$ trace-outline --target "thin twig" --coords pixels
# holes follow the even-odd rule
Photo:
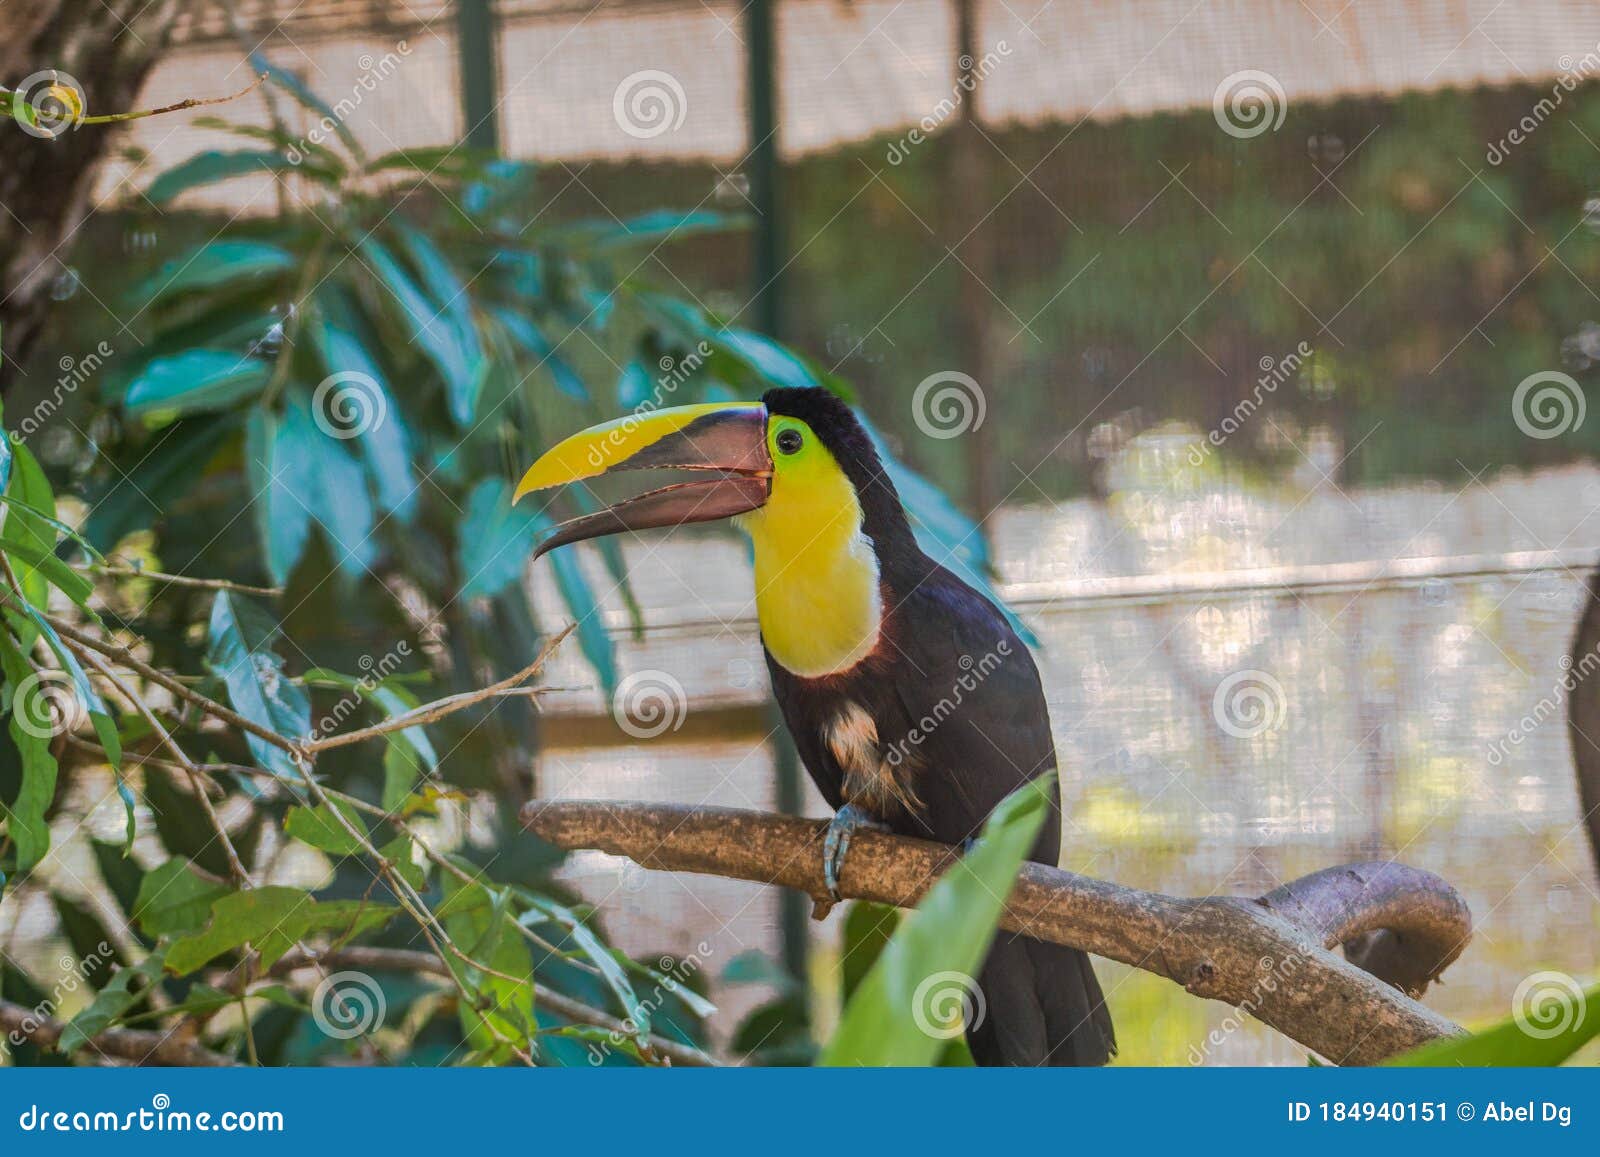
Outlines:
[[[253,884],[232,840],[212,802],[198,768],[141,697],[112,670],[92,648],[69,639],[66,643],[79,657],[112,683],[130,705],[142,716],[161,742],[182,768],[225,854],[231,874],[242,889],[250,889]]]
[[[201,578],[147,569],[137,565],[104,564],[89,567],[97,573],[113,577],[136,578],[145,578],[165,584],[212,590],[227,591],[268,598],[279,598],[285,590],[281,587],[260,587],[223,579]]]
[[[322,738],[303,741],[300,748],[307,753],[314,753],[363,741],[408,728],[425,725],[489,699],[503,696],[511,692],[524,693],[537,690],[518,686],[540,671],[554,651],[575,630],[575,624],[570,624],[546,643],[535,660],[520,671],[496,683],[483,688],[448,696],[367,727]]]
[[[86,1050],[105,1058],[140,1065],[195,1067],[234,1067],[237,1061],[168,1032],[110,1029],[91,1037]],[[37,1011],[10,1002],[0,1001],[0,1029],[19,1036],[43,1048],[55,1050],[65,1027],[60,1021],[40,1016]]]

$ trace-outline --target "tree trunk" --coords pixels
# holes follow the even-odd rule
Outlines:
[[[115,126],[70,128],[51,140],[27,134],[17,124],[0,124],[0,336],[5,360],[0,367],[0,394],[6,392],[40,333],[51,302],[50,287],[61,274],[78,229],[91,210],[90,198],[99,162],[118,137]],[[165,50],[175,21],[198,0],[23,0],[0,4],[0,84],[17,89],[33,74],[52,68],[76,80],[86,114],[95,115],[131,109],[149,71]]]

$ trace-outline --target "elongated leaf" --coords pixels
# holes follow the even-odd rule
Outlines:
[[[559,354],[554,346],[531,318],[510,309],[501,308],[494,311],[494,315],[516,341],[539,360],[539,368],[548,373],[560,392],[578,401],[589,401],[591,396],[584,381]]]
[[[1563,973],[1551,972],[1527,977],[1515,998],[1522,1012],[1489,1028],[1465,1036],[1440,1039],[1384,1062],[1393,1067],[1533,1067],[1556,1066],[1568,1060],[1590,1041],[1600,1036],[1600,985],[1584,991],[1575,979]]]
[[[297,259],[293,254],[275,245],[260,241],[219,239],[208,243],[182,256],[164,263],[136,292],[142,300],[154,302],[177,293],[206,293],[247,281],[261,282],[273,280],[296,267]]]
[[[346,294],[331,284],[317,292],[318,312],[309,329],[328,375],[346,374],[356,376],[325,388],[322,399],[312,398],[325,417],[340,421],[346,413],[331,409],[347,403],[351,424],[346,426],[333,421],[333,428],[343,435],[353,430],[368,472],[373,481],[379,510],[409,522],[415,513],[418,484],[411,469],[408,432],[403,415],[388,386],[385,373],[369,349],[360,320]]]
[[[197,154],[160,174],[146,190],[145,196],[156,206],[163,205],[188,190],[243,175],[292,171],[297,168],[286,155],[278,151],[248,150],[219,151],[213,150]]]
[[[399,909],[358,900],[317,902],[306,892],[294,888],[271,885],[219,897],[212,905],[211,920],[204,929],[173,941],[166,954],[166,970],[179,975],[189,974],[226,952],[239,948],[248,942],[260,955],[262,969],[270,968],[295,942],[314,932],[326,932],[339,942],[385,924]]]
[[[595,966],[608,986],[620,1002],[639,1042],[645,1045],[650,1032],[651,1008],[640,1000],[622,966],[595,934],[573,911],[545,897],[524,893],[523,898],[530,908],[520,919],[525,926],[547,920],[552,921],[564,928],[574,943]]]
[[[575,623],[580,648],[596,672],[608,697],[615,691],[619,680],[613,643],[592,590],[581,570],[576,552],[557,550],[545,556],[549,561],[560,593]],[[536,515],[536,534],[542,536],[554,527],[544,514]]]
[[[169,357],[156,359],[146,364],[124,393],[124,406],[131,415],[141,415],[161,410],[187,414],[227,409],[258,394],[270,377],[270,365],[260,360],[223,350],[197,349]]]
[[[310,734],[310,700],[304,689],[285,676],[282,661],[269,646],[278,629],[271,617],[251,601],[231,591],[219,591],[214,601],[208,629],[207,667],[225,682],[232,707],[253,722],[292,740]],[[259,765],[284,778],[298,781],[298,773],[286,751],[253,734],[246,734],[246,739]]]
[[[6,490],[8,500],[0,533],[0,545],[13,553],[19,561],[17,569],[24,596],[32,606],[47,607],[49,578],[41,570],[44,558],[53,554],[57,535],[51,523],[56,511],[53,491],[32,452],[19,442],[12,447],[12,467]]]
[[[474,331],[464,334],[446,311],[443,303],[431,300],[389,250],[375,237],[368,236],[357,245],[362,258],[399,306],[403,327],[411,332],[412,339],[435,366],[446,387],[450,413],[459,426],[468,427],[473,420],[482,383],[483,357]]]
[[[146,991],[159,980],[163,964],[162,953],[152,953],[136,966],[120,969],[89,1005],[76,1015],[64,1029],[57,1047],[64,1053],[70,1054],[86,1045],[90,1039],[110,1026],[143,998]]]
[[[537,532],[538,516],[531,506],[513,507],[510,501],[510,488],[502,478],[490,477],[478,482],[468,495],[461,521],[458,543],[458,567],[463,578],[461,598],[494,596],[521,576]]]
[[[8,732],[19,762],[20,783],[16,796],[2,809],[15,850],[17,872],[23,873],[37,865],[49,849],[50,833],[44,816],[55,795],[58,765],[49,748],[49,732],[23,720],[37,721],[51,718],[51,709],[26,659],[7,631],[0,630],[0,663],[7,685]]]
[[[258,74],[265,73],[271,82],[288,93],[304,107],[315,114],[319,122],[330,123],[344,144],[359,161],[363,158],[363,153],[356,139],[335,109],[330,106],[297,74],[274,63],[258,49],[249,54],[250,67]]]
[[[971,997],[976,991],[975,977],[993,939],[1008,893],[1048,814],[1049,794],[1057,790],[1053,771],[1012,793],[997,807],[985,825],[979,843],[930,889],[923,901],[903,921],[855,993],[819,1062],[826,1065],[930,1065],[944,1048],[945,1040],[929,1029],[929,1018],[941,1002],[929,1000],[928,986],[957,985]]]
[[[328,436],[317,424],[305,392],[297,389],[289,394],[282,415],[253,414],[248,430],[247,447],[257,529],[270,574],[281,585],[305,550],[310,523],[316,522],[328,538],[337,567],[351,578],[363,576],[376,556],[377,545],[372,538],[375,515],[364,472],[339,439]]]

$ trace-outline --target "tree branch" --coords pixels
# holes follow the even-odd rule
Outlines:
[[[232,1059],[167,1032],[124,1029],[109,1029],[91,1038],[87,1047],[100,1057],[142,1065],[198,1067],[231,1067],[237,1063]],[[54,1020],[38,1016],[35,1010],[0,1000],[0,1027],[11,1041],[25,1040],[47,1049],[55,1048],[64,1029],[62,1024]]]
[[[1036,864],[1027,864],[1008,900],[1002,927],[1078,948],[1175,980],[1193,994],[1233,1004],[1332,1062],[1367,1065],[1463,1030],[1384,981],[1419,990],[1459,955],[1471,933],[1469,911],[1446,883],[1430,874],[1395,864],[1358,864],[1306,877],[1257,900],[1223,897],[1188,899],[1151,893]],[[826,903],[821,851],[824,823],[744,810],[594,801],[532,801],[520,812],[524,828],[561,848],[596,849],[627,857],[648,868],[704,873],[796,888]],[[910,907],[958,856],[954,849],[927,841],[864,831],[856,834],[839,884],[842,896]],[[1337,957],[1328,948],[1352,941],[1376,975]],[[1364,938],[1388,932],[1375,949]]]

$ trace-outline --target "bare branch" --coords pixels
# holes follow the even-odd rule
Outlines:
[[[1441,879],[1400,865],[1354,865],[1301,880],[1258,900],[1221,897],[1186,899],[1143,891],[1040,865],[1026,864],[1007,903],[1001,926],[1108,957],[1173,980],[1194,994],[1233,1004],[1332,1062],[1368,1065],[1462,1030],[1375,975],[1336,957],[1328,948],[1384,929],[1396,934],[1389,948],[1404,958],[1403,966],[1383,958],[1384,973],[1409,981],[1435,977],[1458,956],[1471,934],[1468,909]],[[743,810],[597,801],[532,801],[521,810],[524,828],[561,848],[596,849],[627,857],[648,868],[712,874],[795,888],[825,903],[821,848],[824,823]],[[840,882],[841,895],[907,907],[916,904],[958,854],[942,844],[872,832],[857,833]]]
[[[109,1029],[91,1038],[83,1055],[143,1065],[198,1067],[230,1067],[236,1064],[235,1060],[168,1032],[122,1029]],[[65,1026],[54,1020],[38,1016],[34,1010],[0,1000],[0,1026],[13,1040],[23,1039],[47,1049],[55,1049]]]

